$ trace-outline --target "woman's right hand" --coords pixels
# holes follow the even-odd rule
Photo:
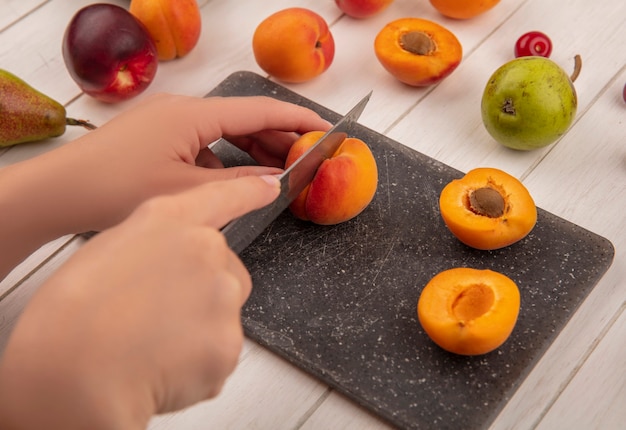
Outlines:
[[[152,198],[142,204],[122,223],[94,237],[73,255],[38,291],[27,306],[10,338],[0,365],[0,426],[8,429],[15,422],[22,428],[144,428],[152,415],[179,409],[217,395],[237,363],[243,340],[240,311],[251,290],[251,279],[240,259],[228,247],[219,229],[236,217],[270,203],[279,194],[280,182],[273,176],[248,176],[232,180],[211,182],[179,194]]]

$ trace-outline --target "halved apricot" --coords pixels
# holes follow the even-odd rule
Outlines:
[[[463,178],[452,181],[445,186],[440,195],[440,213],[449,230],[462,242],[476,249],[491,250],[508,246],[522,239],[530,233],[537,221],[537,210],[534,201],[525,186],[516,178],[501,170],[493,168],[479,168],[469,171]]]
[[[453,72],[460,63],[462,58],[462,46],[454,34],[444,27],[434,22],[418,18],[401,18],[388,23],[378,34],[374,43],[375,54],[384,68],[398,80],[408,85],[415,86],[428,86],[437,83]]]
[[[417,306],[417,312],[420,323],[427,334],[437,345],[449,352],[464,355],[480,355],[494,350],[503,344],[512,332],[517,321],[520,307],[520,292],[515,282],[505,275],[494,271],[460,267],[446,270],[439,273],[430,280],[421,292]]]

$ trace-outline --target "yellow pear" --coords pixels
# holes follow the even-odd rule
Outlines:
[[[86,121],[66,117],[66,110],[62,105],[44,94],[36,90],[21,79],[8,71],[0,69],[0,147],[5,147],[27,142],[32,142],[62,135],[65,131],[67,125],[78,125],[90,129],[95,129],[93,125]]]

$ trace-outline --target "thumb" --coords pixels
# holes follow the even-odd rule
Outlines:
[[[233,179],[209,182],[184,192],[174,197],[178,200],[179,209],[193,222],[219,229],[232,220],[244,214],[267,205],[277,198],[280,192],[280,182],[276,176],[270,175],[263,175],[259,176],[245,176]]]
[[[224,168],[209,168],[184,165],[176,175],[177,180],[188,187],[195,186],[215,181],[223,181],[248,176],[253,176],[276,175],[283,173],[284,170],[274,167],[252,165],[246,166],[240,166]]]
[[[239,166],[220,169],[211,169],[212,178],[224,180],[237,178],[247,176],[253,176],[276,175],[283,173],[284,170],[276,167],[249,165],[247,166]]]

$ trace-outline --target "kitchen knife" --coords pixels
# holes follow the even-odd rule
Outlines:
[[[221,230],[224,235],[230,248],[239,255],[271,222],[279,216],[312,180],[318,168],[324,161],[332,156],[353,128],[369,100],[372,93],[370,92],[298,159],[278,177],[281,184],[281,190],[279,195],[273,202],[266,206],[248,213],[232,221]]]

